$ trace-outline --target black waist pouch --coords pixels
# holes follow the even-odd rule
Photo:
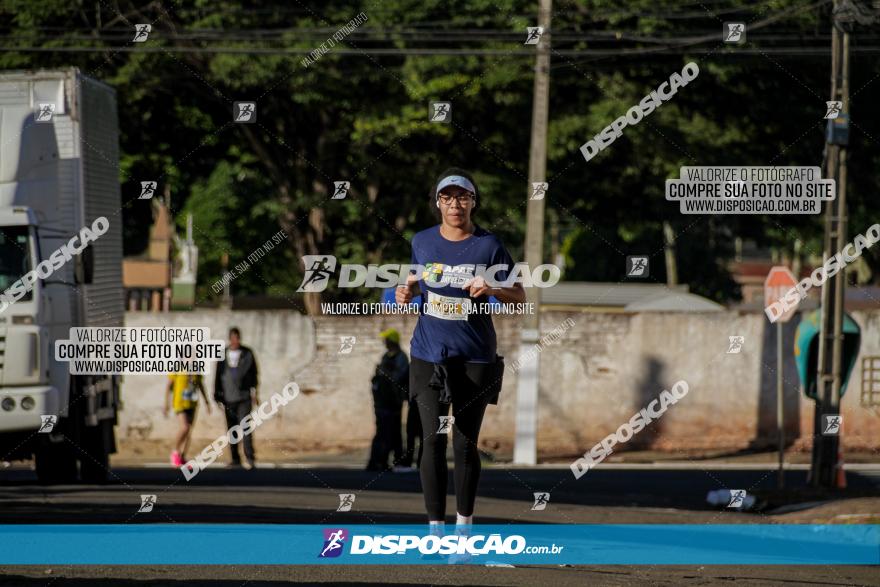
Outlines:
[[[440,403],[448,403],[454,401],[468,402],[474,399],[484,400],[496,406],[502,386],[505,367],[503,357],[496,355],[495,363],[469,363],[463,358],[448,359],[443,363],[437,364],[424,361],[414,357],[410,366],[410,399],[417,399],[420,394],[431,392],[430,397],[436,397]]]
[[[495,362],[489,370],[489,380],[486,393],[489,398],[488,404],[497,405],[501,388],[502,390],[503,377],[505,370],[504,357],[502,356],[496,355]]]

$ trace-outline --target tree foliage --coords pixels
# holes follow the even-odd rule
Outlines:
[[[210,287],[221,275],[224,252],[232,267],[281,228],[289,235],[286,248],[276,250],[233,283],[235,293],[275,293],[315,309],[315,301],[298,298],[302,255],[329,252],[343,262],[407,262],[411,235],[433,222],[427,193],[438,171],[453,165],[472,169],[484,194],[476,221],[500,234],[517,258],[523,254],[534,58],[522,55],[525,27],[535,25],[538,3],[521,0],[326,2],[180,0],[169,4],[6,0],[0,9],[5,49],[0,55],[0,69],[73,66],[117,88],[121,134],[120,180],[125,194],[126,253],[138,253],[146,243],[151,209],[136,197],[140,180],[158,179],[180,227],[191,212],[200,249],[199,298],[215,296]],[[664,196],[664,179],[677,177],[681,165],[821,165],[824,142],[822,116],[829,89],[829,55],[774,53],[780,45],[828,48],[831,7],[792,0],[678,2],[670,0],[573,0],[554,4],[550,110],[547,207],[557,224],[568,279],[622,280],[626,254],[651,254],[654,279],[664,282],[662,221],[674,227],[680,280],[699,293],[724,301],[738,296],[727,270],[736,236],[787,251],[799,237],[808,253],[821,252],[821,217],[791,216],[684,216]],[[862,52],[854,33],[851,82],[853,122],[849,168],[852,235],[874,222],[877,158],[879,68],[874,55]],[[699,77],[588,163],[577,150],[584,143],[690,60],[699,64]],[[262,54],[252,49],[314,49],[363,10],[369,20],[307,68],[300,54]],[[720,43],[723,20],[748,22],[751,53],[739,52]],[[257,124],[233,124],[233,101],[257,101]],[[428,101],[452,101],[453,124],[428,122]],[[484,55],[418,54],[424,47],[499,51]],[[153,23],[148,43],[130,43],[135,23]],[[346,200],[329,200],[336,180],[352,182]],[[606,55],[570,56],[565,51],[610,48]],[[325,294],[344,299],[376,293],[334,290]],[[374,54],[374,48],[400,48],[406,54]],[[217,46],[244,52],[203,51]],[[70,51],[76,48],[100,48],[97,52]],[[703,34],[714,40],[688,41]]]

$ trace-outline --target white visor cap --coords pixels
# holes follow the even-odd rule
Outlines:
[[[442,179],[438,184],[435,197],[439,196],[439,193],[445,188],[453,185],[468,190],[471,194],[476,195],[476,188],[470,180],[462,176],[456,175],[451,175]]]

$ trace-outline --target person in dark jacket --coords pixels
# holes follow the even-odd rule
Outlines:
[[[376,424],[376,432],[372,444],[367,470],[382,471],[389,470],[388,460],[389,454],[394,453],[394,462],[397,463],[403,456],[401,432],[401,413],[402,403],[408,397],[409,361],[399,345],[399,333],[394,329],[388,329],[379,334],[385,340],[386,350],[372,380],[372,391]]]
[[[234,327],[229,330],[229,339],[224,360],[218,363],[214,389],[214,401],[223,405],[228,429],[238,424],[258,403],[258,371],[256,361],[252,350],[240,344],[241,335],[238,328]],[[249,470],[255,467],[255,457],[253,445],[253,434],[248,434],[242,440],[245,459],[244,468]],[[232,457],[232,466],[241,466],[238,444],[229,444]]]

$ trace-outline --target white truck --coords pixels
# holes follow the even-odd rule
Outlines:
[[[106,481],[109,454],[116,451],[114,429],[120,407],[119,376],[70,375],[68,362],[54,360],[54,340],[68,339],[71,327],[124,325],[124,296],[122,278],[122,211],[119,180],[117,115],[115,90],[72,69],[0,72],[0,293],[2,297],[0,320],[0,462],[33,458],[38,479],[44,483]],[[100,217],[108,219],[110,229],[51,273],[29,281],[34,285],[23,295],[20,282],[42,262]],[[10,288],[19,287],[15,296],[9,294]]]

